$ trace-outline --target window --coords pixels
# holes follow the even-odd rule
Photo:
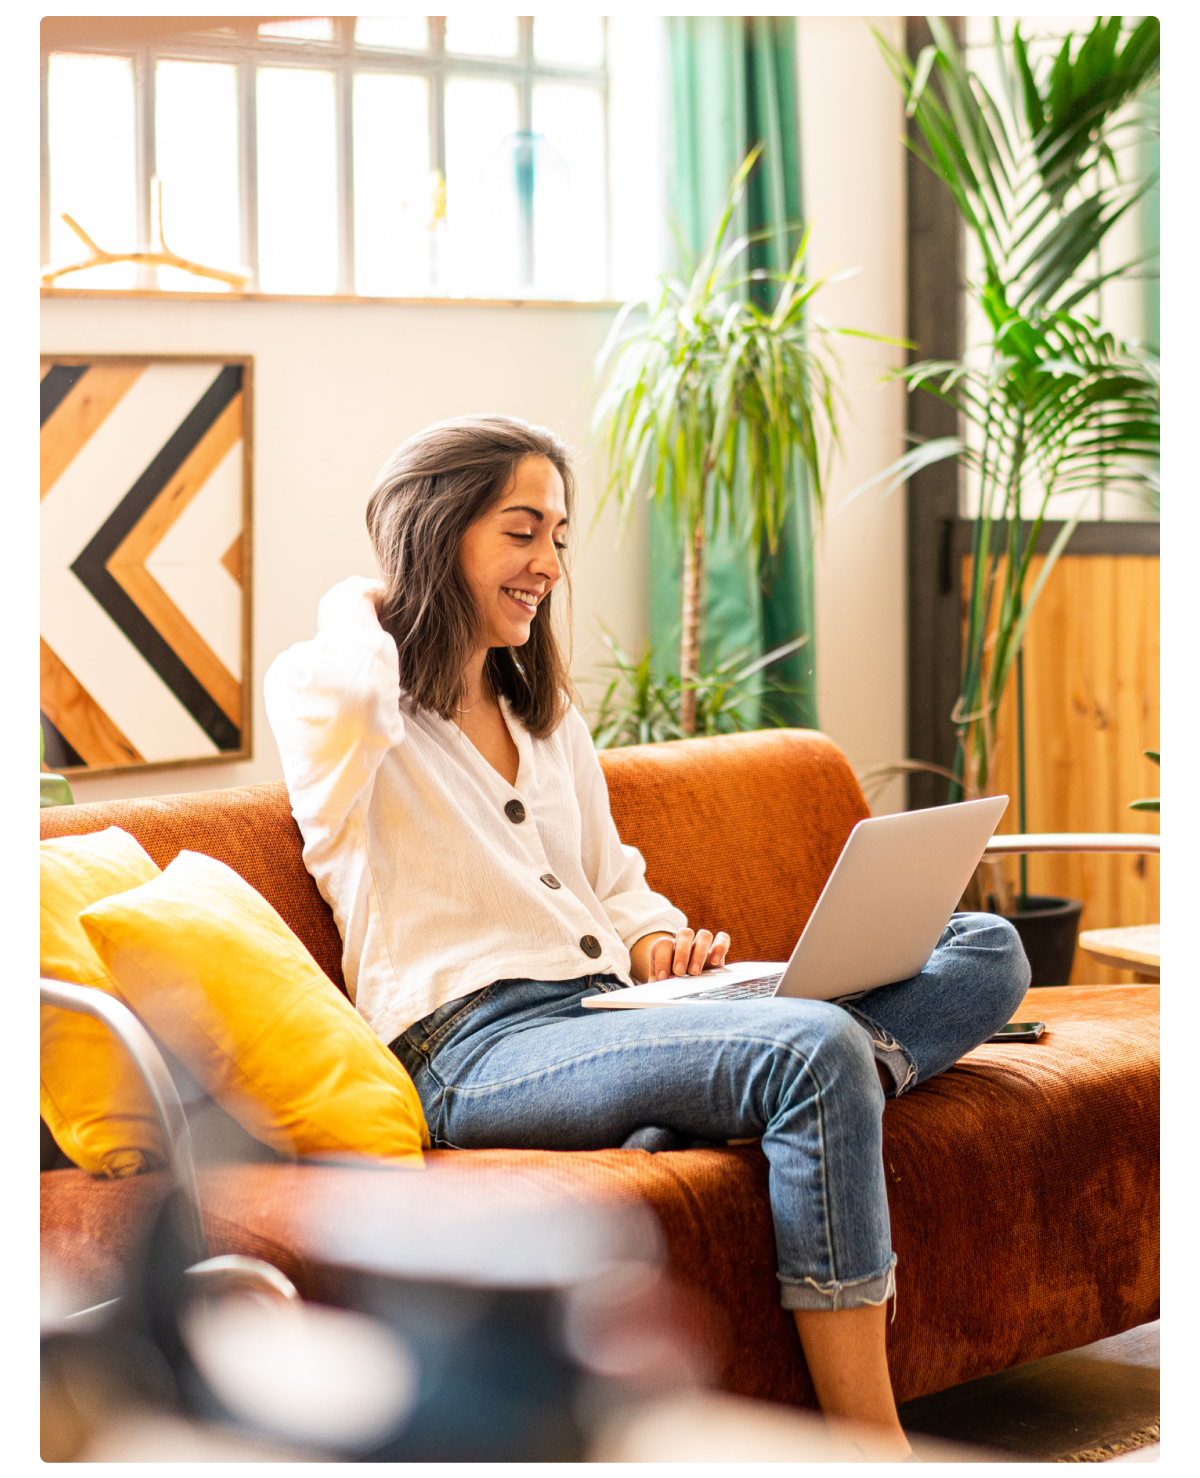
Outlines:
[[[104,249],[129,252],[153,240],[153,179],[161,181],[164,238],[184,258],[250,274],[250,289],[268,293],[603,298],[613,295],[609,192],[607,21],[596,16],[508,17],[476,12],[453,17],[313,17],[260,23],[231,21],[209,31],[184,30],[185,22],[106,18],[58,18],[43,56],[43,263],[61,266],[82,258],[84,248],[60,217],[65,211]],[[57,279],[63,287],[224,289],[222,285],[169,269],[123,264],[92,268]]]

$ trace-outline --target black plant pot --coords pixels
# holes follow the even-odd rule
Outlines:
[[[1026,908],[1007,917],[1019,934],[1031,966],[1033,987],[1062,986],[1069,983],[1074,960],[1080,918],[1083,907],[1083,901],[1044,895],[1027,895]]]

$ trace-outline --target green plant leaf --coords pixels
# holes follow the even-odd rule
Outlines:
[[[915,447],[880,472],[860,483],[848,494],[839,506],[844,507],[864,492],[885,482],[881,496],[888,496],[917,473],[926,467],[959,455],[963,452],[963,442],[958,436],[930,440]]]
[[[73,795],[69,785],[64,777],[52,774],[42,773],[40,777],[40,808],[73,804]]]

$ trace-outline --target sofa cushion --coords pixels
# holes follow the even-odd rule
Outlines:
[[[946,1073],[885,1107],[884,1150],[899,1292],[888,1334],[889,1359],[898,1402],[1107,1336],[1158,1316],[1158,987],[1116,986],[1033,990],[1014,1017],[1044,1019],[1048,1029],[1037,1044],[982,1045]],[[490,1167],[581,1197],[639,1197],[652,1207],[662,1225],[672,1274],[694,1297],[718,1381],[728,1391],[801,1405],[816,1404],[790,1316],[779,1305],[765,1159],[757,1146],[673,1152],[438,1151],[425,1156],[429,1166],[468,1176]],[[319,1210],[349,1194],[378,1196],[379,1216],[387,1218],[388,1197],[420,1192],[419,1178],[331,1168],[232,1164],[203,1171],[201,1192],[212,1251],[259,1255],[281,1267],[307,1297],[338,1302],[341,1278],[311,1234]],[[153,1176],[98,1186],[76,1171],[43,1175],[43,1227],[52,1236],[82,1230],[105,1249],[121,1253],[135,1242],[130,1225],[154,1203]]]
[[[164,1163],[162,1132],[152,1098],[123,1046],[102,1022],[77,1012],[46,1005],[41,1006],[41,1115],[59,1148],[78,1168],[115,1178],[134,1175]],[[118,994],[109,973],[79,923],[80,911],[105,897],[137,886],[157,876],[158,869],[134,838],[114,826],[83,837],[65,837],[43,842],[40,849],[40,964],[42,976]]]
[[[184,849],[201,852],[227,864],[261,894],[299,938],[331,980],[344,991],[341,963],[342,945],[333,917],[302,862],[300,833],[291,815],[286,785],[282,782],[214,791],[46,808],[40,814],[42,838],[89,833],[115,824],[135,837],[159,867],[164,868]]]
[[[622,841],[639,849],[646,861],[648,883],[684,911],[694,926],[725,929],[731,936],[730,959],[785,960],[789,956],[854,825],[870,813],[846,758],[824,734],[802,730],[768,730],[612,750],[601,753],[614,819]]]
[[[111,973],[123,998],[184,1066],[246,1130],[280,1153],[302,1156],[359,1154],[419,1166],[428,1135],[420,1102],[408,1073],[322,972],[301,943],[264,899],[231,869],[207,855],[185,850],[160,874],[140,886],[96,902],[81,912],[78,921]]]

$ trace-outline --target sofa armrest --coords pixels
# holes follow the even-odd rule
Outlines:
[[[163,1134],[169,1169],[175,1185],[182,1191],[181,1229],[197,1262],[208,1258],[208,1246],[201,1217],[199,1194],[191,1136],[184,1109],[165,1061],[149,1032],[129,1007],[113,996],[97,988],[43,978],[40,982],[42,1004],[87,1015],[103,1023],[119,1040],[131,1058],[155,1106]]]
[[[985,848],[984,858],[1039,853],[1135,853],[1159,855],[1160,851],[1160,837],[1153,833],[1046,833],[1042,834],[1010,834],[994,836]]]

